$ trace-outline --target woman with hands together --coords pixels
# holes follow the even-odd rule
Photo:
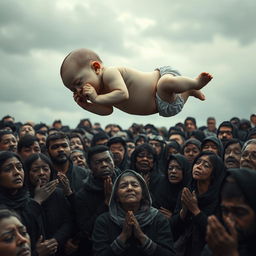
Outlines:
[[[171,226],[174,231],[175,245],[176,255],[200,255],[201,252],[206,242],[205,239],[207,223],[207,216],[218,213],[219,209],[219,194],[221,185],[226,173],[222,159],[214,153],[205,151],[207,152],[201,152],[194,161],[192,167],[192,178],[190,184],[186,187],[183,188],[179,202],[178,202],[175,215],[171,218]]]
[[[145,181],[141,175],[131,170],[127,170],[121,173],[114,183],[109,205],[109,212],[103,214],[98,217],[95,224],[92,237],[93,243],[94,255],[127,255],[125,256],[134,255],[174,255],[172,235],[168,221],[159,211],[151,206],[151,198]]]

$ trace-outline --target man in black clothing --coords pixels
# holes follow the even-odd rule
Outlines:
[[[108,211],[108,206],[112,189],[112,185],[114,181],[120,172],[119,170],[115,168],[113,159],[112,155],[107,146],[102,145],[98,145],[89,149],[87,157],[88,159],[88,165],[91,170],[91,172],[82,188],[75,196],[76,214],[78,227],[80,231],[80,255],[91,255],[92,251],[91,236],[96,218],[102,213]]]
[[[78,166],[74,166],[71,160],[69,159],[71,150],[70,148],[69,141],[68,137],[63,133],[61,132],[56,132],[58,133],[51,134],[47,137],[46,144],[47,149],[55,170],[58,172],[65,174],[69,180],[72,191],[75,192],[79,190],[82,186],[84,184],[84,180],[87,178],[88,174],[88,170],[82,168]]]

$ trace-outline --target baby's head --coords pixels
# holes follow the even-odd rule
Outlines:
[[[83,84],[88,83],[94,85],[94,83],[98,83],[100,72],[102,68],[102,62],[99,56],[94,52],[88,49],[83,49],[73,51],[67,55],[63,61],[60,69],[60,73],[63,83],[66,87],[72,91],[75,91],[77,87]]]

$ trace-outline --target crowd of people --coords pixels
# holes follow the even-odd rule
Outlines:
[[[248,120],[235,117],[223,122],[217,126],[215,117],[208,117],[205,126],[197,127],[196,118],[188,117],[182,122],[168,128],[155,126],[151,124],[143,125],[134,123],[127,130],[116,124],[110,124],[103,128],[100,123],[91,124],[90,119],[82,119],[74,129],[62,124],[61,120],[56,120],[50,125],[30,122],[24,123],[16,122],[13,116],[5,115],[0,122],[0,256],[20,255],[54,256],[152,255],[158,256],[165,255],[195,256],[200,255],[233,256],[256,255],[256,114],[252,114]]]

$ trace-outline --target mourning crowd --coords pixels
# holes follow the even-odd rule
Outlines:
[[[63,124],[61,120],[55,120],[51,125],[29,122],[25,123],[15,122],[14,116],[6,115],[0,120],[0,256],[26,255],[49,256],[92,256],[118,255],[127,256],[147,255],[208,256],[212,255],[221,256],[256,255],[256,114],[252,114],[249,119],[232,118],[217,125],[214,117],[208,117],[205,126],[198,127],[195,118],[187,117],[184,121],[169,127],[157,127],[151,124],[143,125],[134,123],[127,129],[123,129],[117,124],[110,124],[103,128],[100,123],[91,124],[90,119],[81,119],[75,129]]]

